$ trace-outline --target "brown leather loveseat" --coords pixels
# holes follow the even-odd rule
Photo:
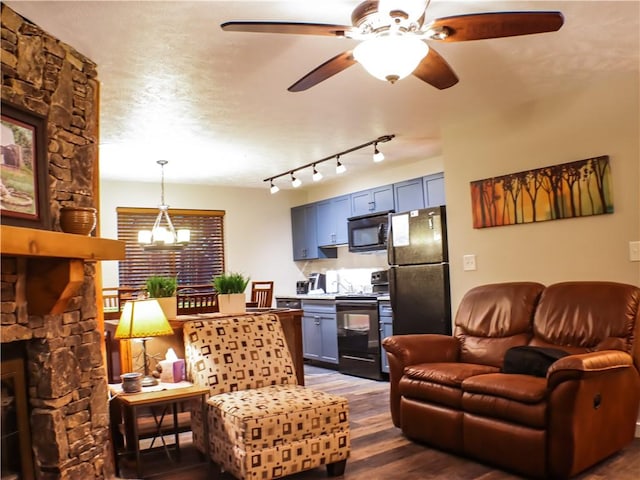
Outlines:
[[[479,286],[469,291],[462,300],[455,319],[455,331],[452,337],[440,335],[402,335],[386,338],[383,343],[389,360],[391,413],[394,424],[408,437],[442,449],[464,455],[534,478],[569,478],[626,446],[633,440],[640,401],[640,324],[639,317],[640,287],[610,282],[568,282],[545,286],[530,281]],[[504,356],[509,348],[522,345],[559,348],[571,354],[552,363],[545,378],[531,375],[502,373]]]

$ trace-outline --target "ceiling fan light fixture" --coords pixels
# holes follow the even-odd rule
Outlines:
[[[341,174],[346,172],[346,167],[342,164],[340,160],[340,155],[336,156],[336,174]]]
[[[414,36],[393,34],[375,37],[364,41],[357,45],[353,51],[353,56],[370,74],[379,79],[393,83],[411,74],[428,52],[428,47],[425,42]]]
[[[388,15],[392,12],[401,12],[405,13],[410,21],[416,21],[424,14],[426,7],[426,0],[379,0],[378,5],[378,13]]]

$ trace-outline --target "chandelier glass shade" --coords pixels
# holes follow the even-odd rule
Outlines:
[[[357,45],[353,52],[354,57],[370,74],[379,79],[388,81],[392,83],[409,75],[415,70],[420,62],[428,53],[428,47],[426,43],[418,38],[410,35],[390,34],[375,37],[364,41]]]
[[[190,239],[190,230],[186,229],[180,229],[176,230],[168,212],[169,206],[165,204],[164,197],[164,166],[168,163],[165,159],[156,161],[162,167],[161,194],[161,203],[159,206],[159,211],[151,230],[142,230],[138,232],[138,243],[142,246],[144,250],[179,250],[189,243]]]

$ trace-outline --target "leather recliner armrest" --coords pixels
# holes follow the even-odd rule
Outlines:
[[[386,351],[394,355],[404,366],[413,365],[421,363],[446,362],[454,362],[458,360],[459,354],[459,341],[454,337],[436,334],[412,334],[410,335],[397,335],[385,338],[382,343]]]
[[[552,389],[560,383],[572,379],[580,379],[592,373],[601,373],[608,370],[613,370],[623,368],[633,368],[633,358],[628,353],[617,350],[606,350],[602,351],[571,355],[561,358],[552,364],[547,373],[547,382],[548,388]]]
[[[385,338],[382,343],[388,355],[389,363],[390,398],[390,407],[393,424],[397,427],[401,427],[400,412],[400,395],[398,384],[404,373],[404,369],[408,366],[423,363],[448,362],[456,362],[459,357],[459,344],[457,338],[438,334],[412,334],[408,335],[397,335]]]

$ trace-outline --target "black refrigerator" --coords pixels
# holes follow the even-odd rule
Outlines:
[[[393,214],[389,216],[388,258],[389,266],[389,286],[391,305],[393,313],[393,334],[435,333],[451,335],[451,311],[445,206],[441,206]]]

